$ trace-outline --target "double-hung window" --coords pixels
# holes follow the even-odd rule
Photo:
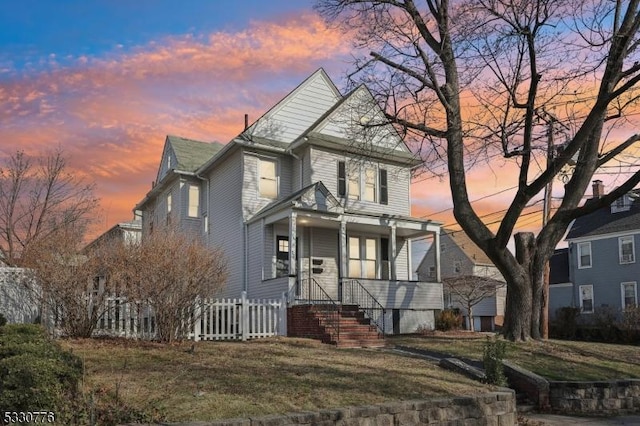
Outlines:
[[[631,236],[623,236],[618,238],[619,246],[619,263],[622,264],[635,263],[634,236]]]
[[[199,213],[199,202],[200,194],[199,187],[195,185],[189,185],[188,192],[188,217],[198,217]]]
[[[583,313],[594,313],[594,304],[593,285],[579,285],[580,301],[580,308]]]
[[[360,176],[359,169],[355,167],[350,167],[348,175],[348,198],[352,200],[360,200],[360,182],[361,178]]]
[[[378,202],[381,204],[388,204],[388,194],[387,169],[379,169],[374,166],[361,166],[356,163],[350,163],[348,166],[345,161],[338,161],[337,178],[337,192],[339,197],[346,197],[352,200],[361,200],[371,202]]]
[[[376,200],[377,184],[376,179],[376,168],[364,168],[364,183],[363,200],[366,201],[375,202]]]
[[[378,262],[377,251],[377,240],[374,238],[358,237],[349,237],[349,277],[369,278],[374,279],[377,277],[377,266]]]
[[[269,159],[259,159],[259,189],[260,197],[273,199],[277,198],[278,194],[277,160]]]
[[[622,282],[621,285],[622,309],[625,309],[629,307],[637,306],[637,282]]]
[[[587,268],[591,268],[592,264],[591,242],[583,242],[577,244],[578,268],[581,269]]]

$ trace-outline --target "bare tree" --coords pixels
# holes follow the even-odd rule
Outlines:
[[[23,254],[32,242],[49,236],[64,228],[71,226],[84,228],[91,221],[98,202],[94,194],[94,186],[80,177],[73,175],[68,168],[67,160],[60,148],[40,157],[32,158],[22,151],[18,151],[4,160],[0,168],[0,253],[4,262],[10,266],[19,266]]]
[[[317,8],[327,18],[355,32],[356,45],[370,53],[356,62],[356,70],[350,76],[353,82],[366,82],[388,118],[404,134],[409,144],[421,155],[428,170],[448,176],[456,220],[473,241],[486,253],[508,282],[504,335],[513,341],[541,337],[541,315],[544,307],[543,268],[572,220],[611,203],[640,182],[636,156],[632,156],[625,181],[613,191],[594,202],[580,206],[580,202],[597,168],[607,165],[626,166],[621,159],[640,138],[640,134],[631,134],[619,141],[611,136],[631,119],[630,110],[637,106],[637,84],[640,79],[640,59],[638,54],[639,0],[479,0],[471,2],[442,0],[318,0]],[[485,224],[470,201],[467,171],[474,164],[498,162],[500,167],[516,166],[515,194],[496,229]],[[560,173],[564,178],[564,194],[558,207],[539,233],[515,233],[515,255],[506,247],[523,212]],[[562,130],[565,141],[561,150],[553,147],[553,136]],[[568,171],[573,158],[578,164]]]
[[[473,308],[486,299],[496,296],[497,290],[505,285],[505,283],[491,278],[468,275],[453,277],[443,279],[445,293],[450,295],[453,301],[459,303],[466,311],[469,323],[469,329],[474,332]]]
[[[107,308],[104,300],[112,293],[101,277],[110,266],[111,248],[106,246],[97,247],[89,253],[83,253],[83,230],[68,226],[30,242],[29,249],[20,261],[27,267],[24,283],[32,292],[42,309],[42,320],[48,326],[60,330],[63,335],[74,337],[90,337]]]
[[[198,300],[216,296],[224,286],[227,274],[225,257],[221,250],[208,248],[184,234],[170,228],[160,228],[144,238],[140,244],[123,244],[121,254],[112,263],[108,278],[112,286],[117,286],[119,294],[127,296],[130,301],[143,302],[153,309],[158,339],[164,342],[171,342],[186,338],[196,321],[200,320],[201,315],[198,310]]]

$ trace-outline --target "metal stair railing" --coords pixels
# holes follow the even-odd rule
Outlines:
[[[356,279],[348,279],[343,280],[342,289],[343,303],[356,305],[363,310],[365,314],[384,336],[385,332],[385,318],[386,310],[370,292]]]
[[[342,305],[335,301],[322,287],[315,278],[311,277],[303,278],[300,288],[300,293],[298,298],[298,302],[307,303],[311,305],[322,305],[328,313],[325,317],[326,323],[334,332],[337,340],[339,339],[340,331],[340,322],[342,309]]]

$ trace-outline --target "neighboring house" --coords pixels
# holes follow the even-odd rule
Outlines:
[[[89,251],[100,244],[115,239],[130,243],[135,243],[141,241],[142,229],[142,220],[137,212],[134,219],[130,221],[118,223],[100,235],[85,247],[84,252]]]
[[[83,249],[83,253],[87,253],[105,243],[115,240],[120,240],[126,243],[137,243],[141,241],[142,233],[142,220],[140,216],[140,212],[136,211],[134,214],[134,219],[130,221],[118,223],[92,241]],[[89,289],[94,295],[104,291],[106,280],[105,276],[96,276],[90,285]]]
[[[493,331],[497,326],[503,326],[506,292],[506,287],[503,276],[482,250],[468,237],[464,231],[458,230],[442,229],[439,248],[432,244],[427,251],[417,270],[419,280],[429,281],[435,276],[437,269],[434,252],[438,248],[440,252],[441,273],[442,279],[465,277],[478,277],[491,279],[502,283],[496,290],[496,294],[483,300],[473,308],[474,329],[481,331]],[[449,294],[444,293],[445,307],[461,309],[463,316],[468,316],[465,307]]]
[[[568,243],[568,259],[570,298],[566,291],[562,294],[552,293],[555,299],[550,306],[573,306],[581,308],[583,316],[588,316],[601,306],[623,311],[628,306],[636,306],[638,302],[638,281],[640,277],[640,263],[637,258],[635,248],[640,242],[640,191],[636,189],[626,194],[611,205],[600,209],[588,215],[578,218],[571,224],[566,239]],[[593,196],[585,203],[590,203],[604,195],[604,185],[599,179],[593,182]]]
[[[575,306],[573,285],[570,279],[569,268],[569,248],[562,248],[555,250],[549,261],[550,274],[549,277],[549,302],[548,306],[549,318],[554,319],[557,315],[557,311],[561,308],[569,306]]]
[[[439,271],[427,282],[411,281],[410,240],[430,235],[439,240],[440,224],[410,216],[410,171],[421,163],[408,149],[393,127],[384,123],[384,116],[366,87],[362,86],[343,96],[323,70],[318,70],[227,145],[205,143],[167,136],[155,186],[135,208],[142,211],[143,237],[158,226],[171,223],[201,239],[210,247],[220,247],[225,251],[229,274],[224,297],[237,297],[245,290],[250,298],[276,298],[286,294],[292,303],[304,303],[321,293],[339,303],[348,298],[346,289],[363,288],[387,309],[386,332],[413,332],[421,325],[434,326],[434,310],[442,309],[442,286],[439,282]]]

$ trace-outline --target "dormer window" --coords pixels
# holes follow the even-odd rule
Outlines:
[[[615,201],[611,206],[611,213],[615,213],[627,211],[630,209],[631,205],[631,201],[628,195],[627,196],[626,194],[621,197],[615,200]]]

